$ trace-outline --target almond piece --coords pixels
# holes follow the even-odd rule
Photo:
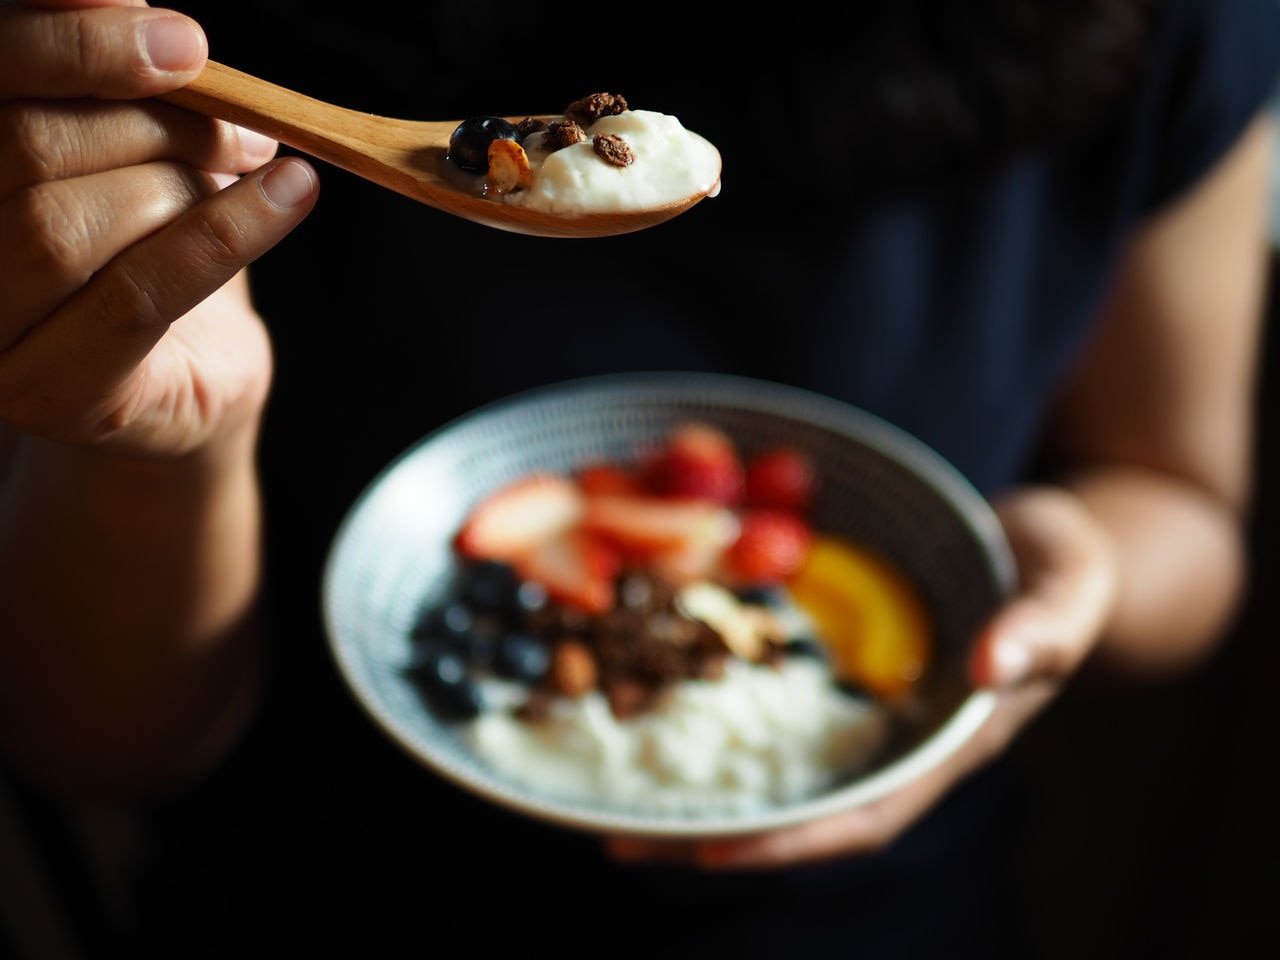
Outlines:
[[[550,673],[551,686],[556,692],[572,698],[580,698],[596,686],[598,674],[595,658],[585,645],[575,640],[564,640],[557,644],[553,652]]]
[[[487,153],[488,164],[487,191],[500,195],[531,187],[533,176],[532,169],[527,154],[521,145],[513,140],[497,139],[490,143]]]

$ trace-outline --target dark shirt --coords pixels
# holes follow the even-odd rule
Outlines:
[[[346,106],[419,119],[553,109],[591,90],[556,86],[567,74],[598,89],[625,90],[634,105],[674,113],[720,146],[725,161],[723,193],[661,228],[605,241],[540,241],[474,227],[322,165],[322,194],[315,214],[253,269],[257,302],[275,340],[278,370],[261,452],[268,513],[268,607],[274,635],[266,705],[242,747],[209,782],[151,809],[139,885],[139,926],[159,956],[224,957],[328,948],[351,956],[507,954],[524,948],[589,955],[951,957],[1020,955],[1014,861],[1023,801],[1011,772],[999,763],[960,789],[885,853],[787,872],[722,876],[608,864],[594,838],[527,821],[469,797],[424,770],[380,735],[351,699],[328,657],[318,609],[322,563],[342,515],[376,471],[430,430],[477,405],[535,385],[614,370],[699,369],[765,377],[822,391],[876,413],[928,442],[989,495],[1029,476],[1046,410],[1084,342],[1128,232],[1191,187],[1239,135],[1272,91],[1280,55],[1280,10],[1272,0],[1171,0],[1163,5],[1142,82],[1098,132],[1059,148],[1029,150],[975,178],[908,196],[845,205],[840,184],[813,183],[768,116],[754,130],[717,126],[715,88],[645,80],[612,58],[559,62],[536,45],[542,35],[482,22],[492,7],[476,3],[387,14],[382,3],[325,13],[311,4],[179,5],[206,21],[215,58]],[[493,57],[505,65],[506,98],[483,81]],[[445,42],[456,25],[473,38],[462,52]]]

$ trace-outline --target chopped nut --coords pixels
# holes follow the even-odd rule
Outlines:
[[[529,695],[523,704],[516,709],[515,716],[520,720],[526,723],[533,724],[541,723],[550,718],[552,703],[550,694],[545,691],[535,689],[530,691]]]
[[[744,619],[753,631],[767,643],[778,645],[785,647],[789,633],[787,625],[776,613],[764,606],[744,605],[742,613]]]
[[[621,720],[636,716],[645,710],[650,704],[654,696],[653,690],[642,684],[625,680],[619,680],[610,684],[604,691],[612,713],[616,718]]]
[[[490,143],[487,154],[489,167],[486,185],[487,191],[501,195],[529,187],[532,183],[533,175],[529,159],[522,146],[513,140],[497,139]]]
[[[604,133],[594,135],[592,146],[595,153],[607,162],[615,166],[622,167],[631,165],[635,159],[634,154],[630,147],[622,137],[616,134]]]
[[[584,127],[589,126],[601,117],[621,114],[628,109],[627,101],[620,95],[608,93],[596,93],[570,103],[564,110],[564,115]]]
[[[780,669],[788,658],[787,644],[770,639],[768,639],[761,661],[765,665],[775,669]]]
[[[598,674],[595,658],[584,644],[575,640],[563,640],[555,645],[549,671],[548,682],[555,692],[574,698],[582,697],[596,686]]]
[[[704,651],[695,664],[694,676],[698,679],[705,681],[717,681],[723,679],[727,669],[728,653],[720,651]]]
[[[644,613],[668,608],[673,601],[675,595],[671,586],[655,578],[634,574],[626,574],[618,582],[618,594],[619,604],[624,608]]]
[[[654,643],[667,644],[679,647],[687,646],[697,641],[702,634],[702,624],[675,611],[669,612],[660,611],[649,615],[644,625],[647,630],[649,639]]]
[[[546,129],[547,125],[547,121],[543,118],[530,116],[525,118],[516,125],[516,131],[518,139],[522,141],[532,134]]]
[[[741,658],[751,662],[758,662],[766,653],[766,642],[777,627],[776,620],[770,616],[763,616],[742,603],[726,589],[709,583],[688,585],[679,594],[677,605],[684,615],[707,624],[721,636],[728,649]]]

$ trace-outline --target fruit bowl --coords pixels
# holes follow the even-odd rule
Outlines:
[[[993,709],[993,693],[973,688],[967,674],[968,651],[983,622],[1013,590],[1016,569],[1003,531],[986,501],[949,463],[910,435],[859,409],[808,391],[759,380],[715,374],[644,373],[593,377],[536,389],[487,405],[429,434],[386,467],[357,498],[337,532],[325,567],[322,604],[331,652],[350,691],[374,724],[426,769],[490,801],[550,823],[591,832],[659,837],[728,836],[790,825],[880,798],[942,761],[977,729]],[[817,612],[829,632],[838,632],[851,616],[902,618],[907,607],[895,601],[883,573],[892,570],[911,588],[930,627],[928,659],[907,696],[893,697],[878,744],[858,767],[808,796],[741,809],[650,809],[561,795],[531,786],[479,756],[461,721],[425,696],[413,676],[414,635],[426,612],[440,608],[457,590],[464,562],[458,553],[458,533],[481,501],[533,474],[572,474],[589,463],[625,463],[682,424],[698,421],[725,433],[747,457],[784,447],[802,451],[815,464],[819,479],[808,512],[813,529],[866,551],[852,556],[811,553],[826,579],[860,580],[872,602],[861,612],[839,602]],[[882,557],[888,567],[860,562],[858,558]]]

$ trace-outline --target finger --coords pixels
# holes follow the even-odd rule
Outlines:
[[[319,185],[314,169],[299,157],[277,159],[183,214],[174,223],[137,243],[113,260],[49,319],[0,356],[0,409],[21,429],[44,434],[61,427],[67,410],[80,410],[77,428],[87,434],[104,429],[104,422],[128,409],[127,394],[138,387],[138,368],[171,324],[286,236],[313,209]],[[59,395],[64,409],[49,410],[48,396]]]
[[[106,6],[83,9],[49,10],[0,5],[0,100],[27,97],[94,97],[106,99],[147,97],[189,83],[201,70],[207,57],[207,40],[197,22],[177,12],[139,7]]]
[[[120,7],[146,7],[150,5],[145,0],[0,0],[0,2],[13,2],[21,6],[49,9],[72,9],[113,6]]]
[[[115,8],[81,12],[71,40],[54,40],[67,30],[66,14],[29,14],[21,20],[6,19],[0,35],[0,49],[17,48],[17,53],[0,57],[0,76],[20,76],[22,83],[9,82],[9,93],[27,91],[45,96],[93,95],[93,102],[36,100],[4,101],[5,81],[0,82],[0,197],[40,180],[95,172],[112,167],[163,159],[180,160],[211,171],[241,173],[255,168],[275,154],[276,143],[261,135],[153,101],[108,105],[97,99],[114,94],[144,97],[156,91],[156,82],[130,83],[138,41],[168,43],[164,38],[175,29],[179,35],[178,49],[199,51],[189,68],[170,75],[158,88],[167,90],[188,81],[204,63],[204,35],[194,21],[168,11]],[[37,46],[25,38],[33,35],[45,38],[50,53],[41,56]],[[98,22],[112,17],[120,23]]]
[[[617,837],[606,839],[606,851],[619,862],[676,864],[714,871],[771,869],[875,852],[882,848],[919,817],[977,761],[955,755],[936,770],[879,801],[793,826],[745,836],[670,843],[639,838]]]
[[[672,843],[625,837],[608,838],[605,842],[606,853],[619,862],[685,866],[711,871],[724,871],[774,868],[867,852],[878,847],[883,830],[878,822],[875,808],[852,810],[796,826],[743,837]]]
[[[275,155],[277,143],[264,136],[153,101],[104,103],[75,100],[42,102],[30,101],[0,103],[0,198],[7,197],[22,188],[50,180],[58,180],[161,160],[179,161],[210,172],[244,173],[259,166]]]
[[[712,870],[770,869],[804,863],[814,863],[840,856],[852,856],[869,853],[880,848],[885,829],[879,821],[880,806],[872,805],[791,827],[737,839],[706,841],[699,845],[696,858],[699,866]]]
[[[0,248],[9,251],[0,268],[0,302],[5,306],[0,318],[0,351],[8,348],[83,286],[123,250],[171,222],[218,190],[211,177],[184,165],[159,163],[142,167],[112,170],[71,180],[57,180],[24,191],[0,205]]]
[[[1023,580],[1021,593],[991,621],[976,645],[971,662],[971,675],[982,686],[1008,686],[1033,678],[1062,678],[1072,672],[1087,655],[1111,611],[1116,591],[1116,566],[1112,544],[1080,500],[1064,490],[1048,488],[1021,495],[996,507],[1009,537]]]
[[[620,836],[605,838],[604,847],[606,854],[621,863],[646,864],[660,864],[672,866],[691,866],[694,862],[695,847],[693,843],[678,841],[657,841],[640,838]]]

